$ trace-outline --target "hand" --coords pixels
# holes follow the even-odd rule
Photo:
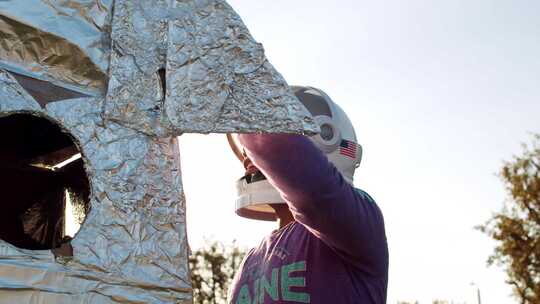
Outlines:
[[[252,162],[247,155],[244,148],[241,144],[239,138],[239,134],[229,134],[228,137],[229,143],[234,152],[237,157],[242,163],[246,171],[246,175],[253,174],[259,171],[258,169]]]

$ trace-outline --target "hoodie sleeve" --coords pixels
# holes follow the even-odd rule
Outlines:
[[[388,252],[382,213],[372,198],[366,193],[356,189],[345,181],[334,165],[330,163],[325,155],[306,136],[286,134],[243,134],[238,137],[252,163],[266,176],[269,181],[280,193],[288,205],[295,219],[349,262],[372,275],[383,275],[388,267]]]

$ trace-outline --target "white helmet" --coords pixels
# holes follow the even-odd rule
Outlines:
[[[352,185],[355,169],[359,167],[362,156],[362,147],[358,144],[354,129],[349,119],[343,110],[336,104],[321,90],[315,88],[292,86],[293,91],[302,104],[306,107],[320,127],[321,133],[310,137],[317,147],[326,154],[329,160],[338,170],[346,181]],[[252,219],[272,221],[276,220],[274,209],[269,204],[285,204],[284,200],[276,189],[269,183],[261,172],[245,175],[237,183],[238,197],[236,201],[236,213],[241,216]],[[240,160],[244,159],[243,149],[240,145],[232,136],[228,135],[229,143],[233,151]]]

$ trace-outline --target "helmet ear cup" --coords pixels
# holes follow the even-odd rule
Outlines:
[[[331,117],[324,115],[316,116],[315,119],[321,130],[319,134],[312,136],[311,138],[317,147],[325,153],[328,154],[338,149],[342,139],[340,130],[339,130]]]

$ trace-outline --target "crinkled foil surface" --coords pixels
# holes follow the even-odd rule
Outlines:
[[[106,118],[144,133],[159,136],[184,133],[270,132],[318,132],[317,128],[308,112],[298,101],[283,78],[266,59],[262,45],[254,40],[240,18],[226,2],[221,0],[201,0],[167,1],[163,0],[141,1],[116,0],[112,28],[112,51],[110,59],[109,82],[104,114]]]
[[[109,64],[111,16],[113,0],[89,0],[67,1],[33,0],[6,0],[0,2],[0,65],[13,70],[24,73],[36,78],[56,82],[60,82],[82,91],[92,93],[103,91],[106,86],[106,77]]]
[[[91,186],[90,212],[73,242],[74,257],[55,257],[50,250],[34,251],[20,249],[0,240],[0,303],[191,303],[185,218],[185,205],[176,137],[182,133],[275,132],[313,133],[319,131],[307,111],[296,99],[283,78],[266,59],[262,46],[253,39],[239,17],[224,0],[138,0],[78,0],[74,1],[0,0],[0,117],[18,113],[26,113],[51,120],[73,136],[81,151]],[[77,91],[80,97],[61,100],[38,100],[17,79],[16,74],[49,82],[51,87]]]

